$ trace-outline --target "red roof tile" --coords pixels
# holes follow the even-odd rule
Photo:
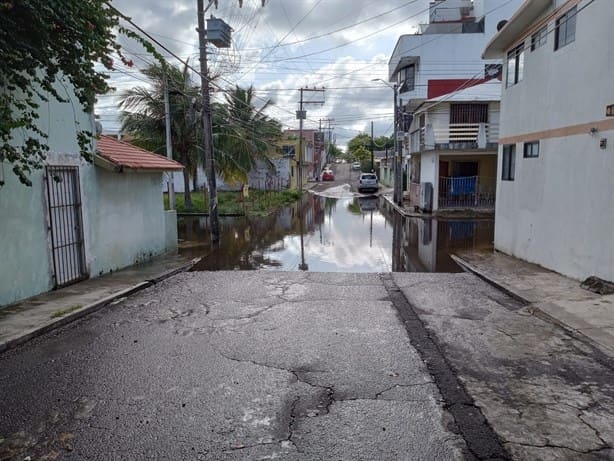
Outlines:
[[[182,170],[184,166],[175,161],[149,151],[118,140],[112,137],[102,135],[97,141],[97,151],[98,155],[115,165],[120,169],[154,171]]]

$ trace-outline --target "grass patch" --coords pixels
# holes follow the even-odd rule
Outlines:
[[[51,318],[57,318],[62,317],[70,313],[83,307],[81,304],[78,304],[74,305],[64,309],[60,309],[55,311],[51,314]]]
[[[297,201],[303,195],[300,191],[292,189],[278,191],[270,191],[250,190],[247,198],[243,201],[240,192],[234,192],[222,191],[218,192],[218,207],[220,214],[235,214],[266,215],[283,206],[291,204]],[[209,209],[208,193],[201,191],[191,193],[192,207],[186,207],[183,193],[176,193],[175,198],[176,208],[177,212],[193,212],[208,213]],[[164,205],[165,209],[169,209],[168,195],[164,193]]]

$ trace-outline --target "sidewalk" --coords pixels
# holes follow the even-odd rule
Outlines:
[[[158,257],[149,262],[129,267],[113,273],[94,278],[60,289],[41,294],[6,307],[0,307],[0,352],[28,341],[32,338],[59,327],[130,294],[148,287],[176,273],[187,270],[193,265],[194,261],[176,254]]]
[[[557,324],[575,336],[592,344],[610,357],[614,357],[614,295],[600,295],[584,289],[580,287],[580,281],[574,280],[530,263],[496,252],[463,252],[452,258],[463,267],[501,289],[520,301],[526,303],[534,314]]]

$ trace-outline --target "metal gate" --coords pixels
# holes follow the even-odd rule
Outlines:
[[[47,194],[49,207],[49,216],[54,274],[53,275],[55,289],[87,278],[85,266],[81,203],[78,167],[58,166],[47,166],[46,171]]]

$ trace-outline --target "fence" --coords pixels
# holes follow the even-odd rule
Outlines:
[[[494,208],[495,204],[496,178],[473,176],[467,177],[440,177],[439,181],[438,204],[438,208]]]

